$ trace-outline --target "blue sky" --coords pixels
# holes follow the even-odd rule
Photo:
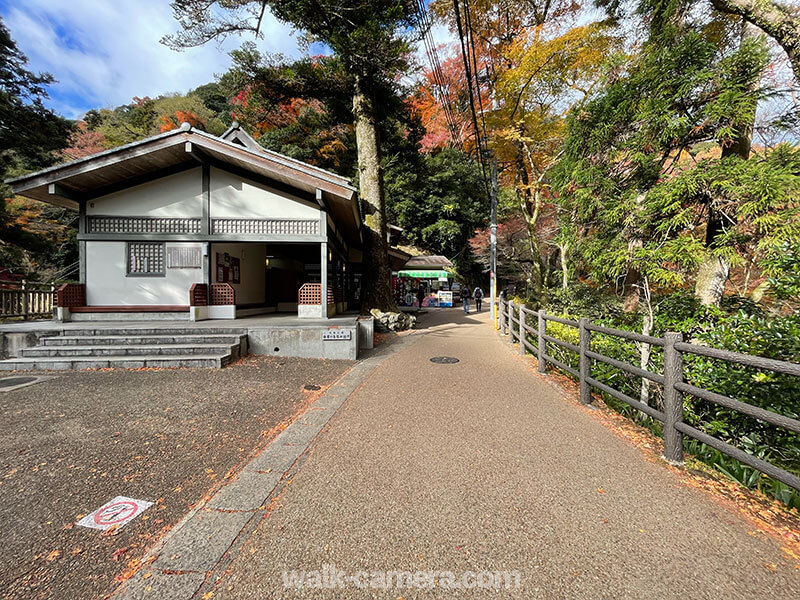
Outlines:
[[[58,82],[50,87],[49,106],[67,118],[76,118],[90,108],[115,106],[129,102],[133,96],[152,96],[172,92],[183,92],[214,79],[214,75],[223,73],[229,65],[228,52],[242,43],[243,38],[230,38],[221,45],[215,43],[181,52],[175,52],[158,43],[161,37],[176,30],[168,0],[0,0],[0,13],[19,47],[28,56],[30,70],[50,72]],[[292,28],[279,22],[270,15],[264,21],[264,39],[255,41],[261,50],[296,56],[300,53]]]

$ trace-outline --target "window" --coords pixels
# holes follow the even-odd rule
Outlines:
[[[164,261],[165,244],[158,242],[129,242],[127,246],[127,272],[129,276],[165,276]]]

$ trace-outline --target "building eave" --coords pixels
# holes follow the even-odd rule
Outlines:
[[[289,157],[259,148],[254,149],[184,125],[178,129],[72,161],[8,180],[15,194],[69,208],[77,208],[81,202],[109,189],[121,189],[138,185],[144,178],[197,165],[204,162],[224,168],[229,167],[265,178],[314,196],[320,191],[333,217],[348,227],[352,241],[360,237],[361,219],[358,209],[357,192],[348,179]]]

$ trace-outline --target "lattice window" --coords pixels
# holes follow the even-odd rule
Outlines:
[[[101,216],[89,216],[88,221],[88,233],[141,233],[145,234],[152,233],[179,234],[199,234],[201,230],[201,219],[197,218],[145,217],[123,217]]]
[[[319,221],[314,219],[212,219],[212,234],[245,234],[268,235],[319,235]]]
[[[130,242],[127,244],[128,252],[128,275],[139,276],[161,276],[165,275],[165,244],[158,242]]]

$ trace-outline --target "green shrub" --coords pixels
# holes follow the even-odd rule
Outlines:
[[[800,315],[767,316],[759,306],[748,299],[733,296],[726,297],[720,308],[702,306],[690,293],[676,293],[653,300],[654,310],[653,336],[660,337],[669,331],[682,332],[685,341],[746,354],[800,363]],[[789,376],[690,354],[684,354],[684,378],[688,383],[793,418],[800,418],[800,378]],[[684,420],[696,428],[800,476],[800,435],[771,425],[693,396],[685,396],[684,401]],[[585,317],[598,325],[641,333],[643,315],[622,313],[607,295],[593,288],[577,287],[569,293],[559,290],[552,293],[545,308],[548,313],[573,319]],[[800,507],[800,494],[727,456],[694,440],[685,439],[686,451],[747,487],[756,487],[794,508]],[[640,345],[618,337],[592,332],[592,348],[595,352],[640,367]],[[641,388],[641,378],[601,362],[594,360],[591,369],[594,378],[638,401]],[[605,403],[622,414],[638,420],[658,435],[661,431],[661,424],[642,417],[640,411],[603,393]],[[551,336],[578,345],[578,329],[548,321],[547,331]],[[577,370],[579,362],[577,354],[548,343],[548,354]],[[648,371],[663,373],[663,350],[653,346],[647,366]],[[662,409],[663,391],[659,385],[649,384],[649,405]]]

